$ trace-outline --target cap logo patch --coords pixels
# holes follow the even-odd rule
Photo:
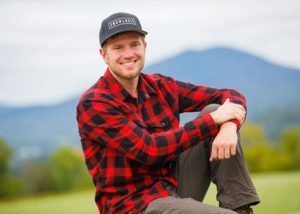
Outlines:
[[[111,21],[109,22],[108,23],[108,28],[111,29],[118,26],[126,24],[129,24],[136,25],[136,22],[134,18],[126,17],[121,17],[123,18],[119,18]]]

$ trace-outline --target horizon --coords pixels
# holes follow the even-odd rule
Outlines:
[[[208,48],[201,50],[191,49],[183,51],[179,53],[176,53],[176,55],[170,56],[161,60],[161,61],[157,62],[147,65],[143,68],[143,72],[149,73],[153,73],[148,69],[150,68],[157,65],[158,64],[163,63],[174,58],[179,57],[180,57],[185,54],[190,52],[199,54],[206,53],[213,50],[217,51],[224,50],[231,51],[237,53],[241,56],[245,55],[247,56],[258,60],[274,66],[279,67],[297,72],[300,72],[300,69],[290,67],[282,65],[277,64],[269,60],[242,50],[240,50],[233,48],[222,46],[217,46],[215,47]],[[79,101],[75,99],[79,99],[83,91],[78,93],[60,100],[49,102],[38,103],[26,105],[13,105],[5,103],[0,102],[0,108],[22,109],[35,109],[53,107],[66,104],[66,103],[70,102]],[[97,79],[92,83],[94,83],[99,79]],[[163,71],[162,74],[167,71]],[[97,78],[100,78],[101,74],[100,76]],[[88,88],[84,89],[87,90]]]

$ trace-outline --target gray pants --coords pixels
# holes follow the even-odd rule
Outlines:
[[[177,191],[174,191],[173,196],[157,199],[151,202],[148,206],[142,213],[144,214],[173,213],[171,214],[188,213],[194,214],[203,213],[207,214],[226,213],[236,213],[230,210],[232,210],[247,204],[256,204],[260,202],[254,186],[251,180],[246,164],[240,142],[238,142],[237,150],[237,154],[229,159],[215,162],[209,162],[210,152],[211,151],[210,142],[201,142],[200,144],[186,151],[179,156],[177,160],[176,175],[179,185]],[[215,184],[217,188],[217,199],[221,208],[202,203],[211,182]],[[205,113],[213,111],[218,107],[215,105],[210,105],[201,112]]]

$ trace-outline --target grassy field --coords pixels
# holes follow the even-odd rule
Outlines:
[[[254,208],[255,214],[300,214],[300,172],[291,172],[287,173],[258,174],[253,176],[254,181],[262,201],[259,205]],[[0,202],[0,213],[3,214],[69,214],[94,214],[98,213],[95,205],[93,201],[94,193],[92,189],[88,191],[69,193],[58,195],[53,195],[8,201],[4,201]],[[206,203],[218,205],[215,199],[215,188],[212,186],[209,191],[205,200]]]

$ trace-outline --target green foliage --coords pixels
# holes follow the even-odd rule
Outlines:
[[[273,171],[282,171],[300,169],[300,127],[290,127],[285,129],[282,133],[278,145],[270,141],[266,136],[265,131],[261,125],[256,124],[252,124],[246,123],[241,130],[242,143],[245,155],[250,172]]]
[[[0,139],[0,175],[1,177],[9,173],[9,163],[11,159],[13,153],[11,148],[9,148],[9,147],[3,139]]]
[[[21,184],[16,178],[9,174],[0,177],[0,198],[5,198],[14,197],[20,195],[22,186],[21,185]]]
[[[3,139],[0,139],[0,198],[12,196],[18,194],[20,190],[20,186],[17,180],[11,175],[10,168],[10,163],[12,156],[13,152],[12,150]]]
[[[53,175],[49,164],[45,161],[30,160],[23,164],[21,175],[21,179],[23,186],[23,194],[27,195],[32,194],[47,192],[48,192],[54,189],[54,180]]]
[[[243,148],[249,169],[252,172],[265,171],[269,171],[276,170],[277,166],[274,162],[277,158],[278,155],[276,150],[272,146],[271,142],[267,138],[264,130],[262,126],[255,124],[251,124],[247,123],[249,124],[245,124],[241,130],[241,135]]]
[[[47,192],[64,191],[74,189],[84,188],[91,187],[91,179],[87,172],[82,156],[80,151],[76,149],[68,147],[63,147],[54,152],[50,157],[43,160],[30,160],[25,162],[22,166],[21,174],[20,178],[22,183],[23,189],[23,194],[29,195]]]
[[[76,149],[68,147],[63,147],[54,152],[51,156],[43,160],[30,160],[25,162],[22,166],[21,175],[20,177],[23,188],[23,195],[31,195],[40,193],[60,191],[64,191],[74,189],[91,187],[91,181],[90,177],[87,173],[82,156],[80,151]]]
[[[87,172],[81,152],[75,149],[68,147],[63,147],[58,150],[50,157],[50,161],[54,178],[55,184],[55,189],[59,191],[67,190],[77,188],[87,187],[91,186],[91,179]]]
[[[285,129],[282,134],[280,139],[282,150],[283,156],[286,161],[286,168],[291,169],[300,169],[300,127],[294,126],[296,127],[290,127]]]

